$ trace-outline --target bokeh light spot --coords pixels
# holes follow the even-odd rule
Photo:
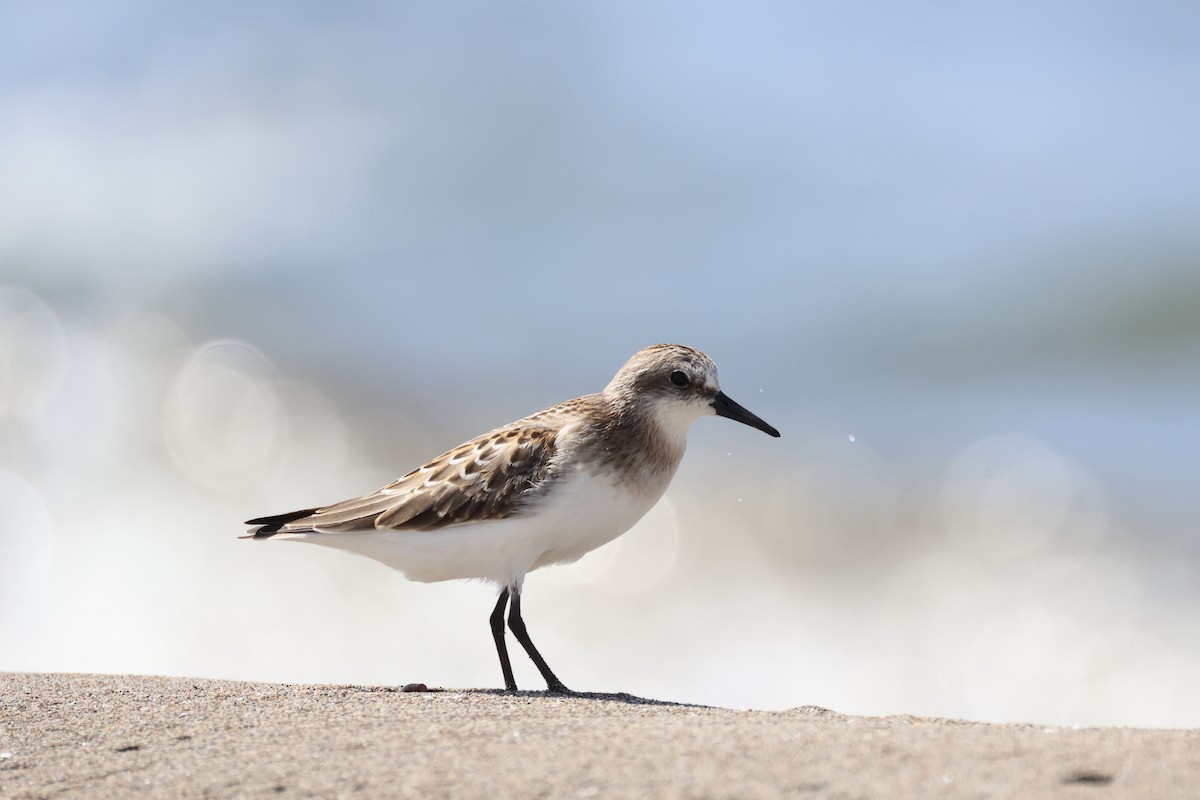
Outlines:
[[[218,490],[229,492],[252,492],[268,479],[283,457],[288,435],[288,418],[277,394],[274,370],[257,350],[242,342],[227,340],[206,343],[196,349],[177,378],[168,399],[164,422],[167,445],[173,459],[192,478]]]

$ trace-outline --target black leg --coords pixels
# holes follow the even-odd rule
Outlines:
[[[501,592],[497,603],[490,617],[490,625],[501,665],[506,689],[512,691],[517,689],[508,654],[505,641],[504,618],[505,608],[509,598],[509,588],[504,588]]]
[[[508,621],[509,627],[535,664],[546,681],[548,690],[552,693],[559,694],[571,694],[570,690],[556,677],[531,641],[520,612],[520,593],[514,589],[511,594],[510,612]]]

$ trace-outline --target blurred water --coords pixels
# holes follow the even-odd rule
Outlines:
[[[938,714],[996,720],[1198,726],[1200,704],[1186,689],[1200,665],[1199,596],[1200,252],[1194,209],[1200,206],[1197,12],[1184,5],[820,6],[816,4],[524,6],[486,12],[469,6],[211,7],[8,3],[0,16],[0,400],[0,669],[156,672],[270,680],[497,685],[498,673],[485,623],[493,594],[480,584],[413,586],[376,564],[313,548],[236,541],[242,518],[361,494],[471,435],[567,397],[599,389],[634,349],[658,341],[684,341],[712,354],[729,394],[784,431],[779,441],[720,420],[701,420],[669,497],[628,536],[571,566],[531,574],[525,611],[541,647],[569,686],[766,709],[814,703],[849,712]],[[535,671],[520,663],[518,681],[536,687]]]

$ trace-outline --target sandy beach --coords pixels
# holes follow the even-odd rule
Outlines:
[[[480,690],[408,692],[386,687],[279,685],[163,677],[7,673],[0,675],[0,795],[6,798],[211,797],[722,797],[1194,797],[1200,777],[1200,731],[996,725],[904,716],[879,718],[855,717],[810,707],[781,712],[740,711],[664,703],[623,695],[548,696],[533,692],[514,694]]]

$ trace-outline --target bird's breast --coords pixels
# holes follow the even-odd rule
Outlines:
[[[667,474],[655,480],[632,484],[610,470],[579,468],[561,479],[542,498],[537,508],[527,508],[522,516],[536,527],[541,541],[541,552],[533,563],[532,568],[558,563],[568,563],[614,539],[628,530],[658,502],[669,483],[671,475]]]

